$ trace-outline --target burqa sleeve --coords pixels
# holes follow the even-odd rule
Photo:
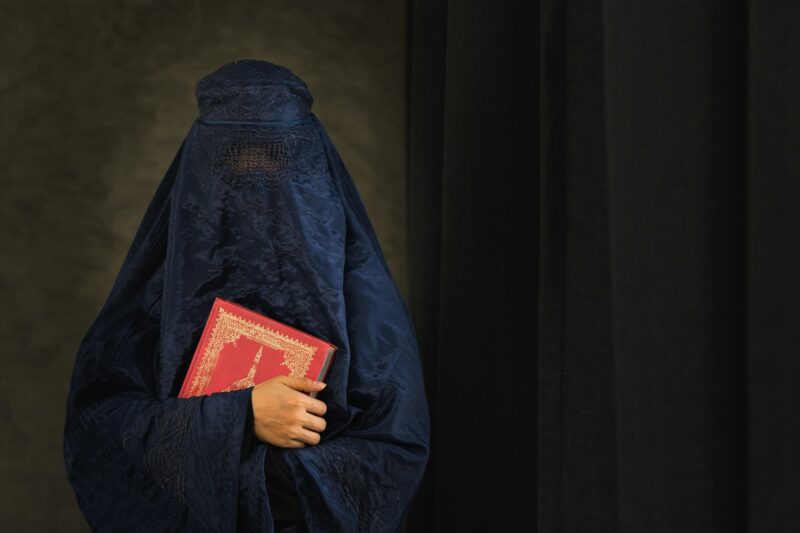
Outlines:
[[[339,413],[336,408],[340,402],[334,400],[327,416],[347,418],[343,430],[331,435],[326,432],[318,445],[277,451],[283,454],[297,485],[297,492],[309,531],[390,532],[398,531],[422,477],[429,454],[429,417],[418,347],[411,319],[387,265],[359,195],[345,167],[323,127],[318,123],[347,214],[346,260],[344,278],[349,360],[346,393],[347,413]]]
[[[94,532],[235,531],[237,520],[237,489],[246,418],[253,388],[190,398],[169,397],[158,389],[157,377],[163,258],[170,189],[180,157],[179,149],[141,224],[108,299],[78,348],[67,402],[63,446],[66,472],[79,506]]]

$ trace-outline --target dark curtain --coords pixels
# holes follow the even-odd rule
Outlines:
[[[629,0],[454,1],[412,0],[409,12],[409,210],[410,305],[421,346],[432,419],[432,453],[425,479],[406,520],[407,531],[670,532],[800,532],[800,310],[800,3],[785,1],[724,2],[712,0],[645,2]]]

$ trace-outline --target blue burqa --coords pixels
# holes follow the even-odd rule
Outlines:
[[[299,506],[309,531],[396,532],[418,487],[429,455],[429,418],[417,342],[408,312],[390,272],[357,189],[325,130],[311,110],[312,98],[305,83],[287,69],[264,61],[238,60],[203,77],[196,86],[199,114],[173,159],[148,208],[106,302],[84,337],[76,357],[66,409],[64,455],[67,473],[81,510],[94,531],[145,531],[272,532],[274,528],[264,464],[268,453],[279,455],[296,490]],[[218,295],[337,344],[338,350],[318,398],[327,404],[326,428],[318,445],[282,449],[254,438],[248,453],[243,453],[252,388],[197,397],[176,398],[213,301]]]

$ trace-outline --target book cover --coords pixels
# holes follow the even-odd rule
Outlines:
[[[337,347],[331,343],[237,304],[217,297],[214,302],[178,397],[183,398],[245,388],[280,375],[306,377],[323,382]]]

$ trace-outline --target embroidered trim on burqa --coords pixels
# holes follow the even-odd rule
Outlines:
[[[245,59],[223,66],[200,80],[197,85],[196,90],[199,112],[200,122],[283,122],[302,121],[308,119],[313,101],[306,84],[285,67],[260,61]],[[269,80],[258,84],[253,83],[254,79]]]
[[[179,401],[173,409],[162,414],[155,418],[155,440],[144,456],[143,463],[146,474],[182,504],[186,504],[185,491],[185,450],[187,438],[190,430],[192,417],[197,405],[197,401]]]
[[[78,489],[83,497],[78,502],[85,517],[94,531],[99,525],[112,523],[112,517],[99,515],[97,511],[114,510],[113,523],[118,531],[179,531],[184,521],[183,506],[163,507],[158,514],[143,512],[150,502],[159,498],[163,493],[146,478],[131,470],[129,460],[118,443],[105,431],[91,409],[86,409],[76,424],[71,425],[65,439],[65,449],[74,457],[77,468],[68,468],[68,476],[72,485]],[[131,490],[117,490],[121,485],[111,484],[97,491],[96,479],[127,479]],[[79,445],[91,441],[94,447],[90,456],[81,457]],[[79,471],[83,474],[79,477],[71,475],[70,471]]]

